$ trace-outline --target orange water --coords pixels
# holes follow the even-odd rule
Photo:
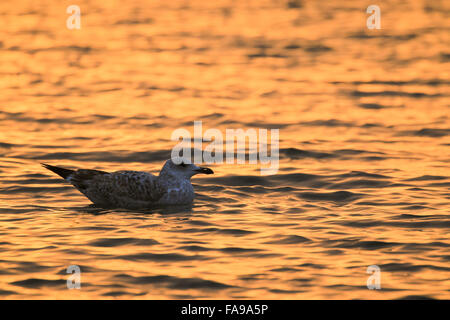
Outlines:
[[[371,1],[125,1],[30,1],[0,2],[0,298],[14,298],[143,298],[386,299],[413,297],[449,299],[450,257],[448,229],[450,225],[449,10],[448,1],[382,1],[381,5],[381,30],[367,30],[365,10]],[[38,165],[42,162],[74,168],[158,171],[176,142],[170,140],[173,129],[184,128],[192,132],[195,120],[203,120],[203,129],[216,128],[225,134],[227,128],[263,128],[280,130],[280,169],[275,176],[260,176],[259,165],[216,164],[213,176],[192,178],[198,195],[192,208],[138,211],[92,208],[81,193]],[[81,30],[66,29],[67,6],[74,4],[81,7]],[[81,266],[81,290],[67,290],[67,266]],[[369,290],[366,286],[370,264],[381,268],[381,290]]]

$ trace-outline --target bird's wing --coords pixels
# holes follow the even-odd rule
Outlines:
[[[119,171],[111,173],[95,170],[79,169],[68,180],[80,191],[95,203],[100,202],[115,204],[119,201],[136,201],[157,202],[166,191],[157,184],[157,177],[147,172],[129,171]]]

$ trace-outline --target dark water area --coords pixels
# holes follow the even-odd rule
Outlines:
[[[366,1],[184,1],[80,1],[82,27],[79,31],[66,29],[66,8],[70,2],[26,0],[0,4],[0,87],[0,298],[113,299],[192,299],[383,299],[420,298],[449,299],[450,295],[450,206],[449,5],[443,1],[384,1],[381,5],[382,30],[367,30]],[[192,178],[197,197],[191,206],[134,210],[95,207],[68,183],[39,166],[41,162],[73,168],[87,168],[107,171],[140,170],[157,174],[175,144],[170,135],[179,127],[193,132],[194,121],[202,121],[204,131],[213,127],[224,133],[229,128],[280,129],[279,171],[273,175],[260,175],[260,164],[213,164],[214,175]],[[367,289],[367,266],[377,265],[381,272],[381,290]],[[69,290],[66,283],[70,264],[81,268],[81,290]]]

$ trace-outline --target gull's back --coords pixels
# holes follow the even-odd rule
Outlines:
[[[119,171],[110,173],[98,170],[84,169],[72,170],[54,166],[43,164],[43,166],[59,175],[71,184],[95,204],[99,205],[129,208],[136,208],[149,207],[157,203],[164,195],[167,189],[160,184],[157,177],[147,172],[133,171]]]
[[[128,208],[139,207],[148,207],[157,203],[160,198],[164,195],[164,189],[159,186],[157,177],[147,172],[131,171],[119,171],[111,173],[100,172],[93,170],[79,169],[72,176],[67,179],[72,184],[95,204]]]

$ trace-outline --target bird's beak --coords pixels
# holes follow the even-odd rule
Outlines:
[[[213,170],[209,169],[211,168],[202,167],[198,167],[200,168],[193,170],[196,171],[198,173],[208,174],[212,174],[214,173]]]

